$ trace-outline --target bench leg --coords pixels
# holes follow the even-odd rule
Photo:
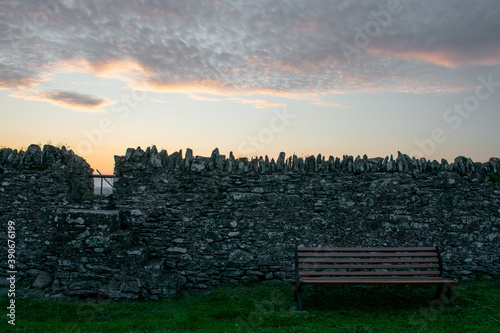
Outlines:
[[[435,294],[433,298],[435,300],[440,299],[443,292],[443,285],[438,285],[438,287]]]
[[[298,310],[301,311],[302,309],[302,287],[300,284],[297,288],[296,286],[295,295],[295,301],[297,301],[298,305]]]
[[[447,285],[446,288],[445,294],[448,298],[448,300],[450,305],[453,304],[454,300],[454,297],[452,289],[452,285]]]
[[[443,294],[447,297],[450,306],[454,301],[454,296],[452,290],[452,285],[446,285],[446,290],[445,287],[443,285],[439,285],[437,289],[433,299],[436,300],[441,298]]]

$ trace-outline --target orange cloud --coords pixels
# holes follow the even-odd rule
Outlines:
[[[286,106],[285,103],[274,102],[261,99],[242,98],[241,96],[249,96],[261,94],[272,95],[278,95],[281,93],[276,90],[265,90],[265,91],[258,89],[250,90],[230,89],[225,87],[217,81],[213,80],[211,81],[203,81],[203,83],[184,84],[170,83],[164,83],[152,81],[145,85],[140,87],[149,91],[168,93],[179,93],[184,94],[196,100],[207,101],[231,101],[242,104],[252,104],[257,108],[280,107]],[[202,96],[207,95],[220,96],[221,98]]]
[[[152,78],[148,79],[143,77],[143,80],[137,80],[130,83],[133,89],[157,92],[196,94],[223,95],[230,93],[230,89],[226,88],[216,80],[207,80],[191,82],[161,82],[160,80]]]
[[[481,65],[496,65],[500,64],[500,47],[493,51],[489,51],[488,53],[482,54],[474,58],[456,52],[452,50],[440,49],[442,50],[422,51],[410,50],[406,51],[400,50],[393,50],[386,48],[368,47],[367,51],[373,54],[388,58],[397,57],[403,58],[409,60],[418,60],[448,67],[457,67],[470,64]]]
[[[257,108],[280,107],[287,106],[281,102],[274,102],[263,99],[242,98],[245,96],[266,95],[298,100],[307,100],[314,104],[325,106],[334,106],[341,107],[341,105],[320,101],[317,93],[292,91],[276,88],[260,88],[256,86],[238,85],[231,86],[219,79],[199,79],[193,78],[176,81],[165,82],[157,76],[158,74],[147,69],[137,61],[127,60],[90,61],[85,59],[70,59],[52,66],[52,76],[56,72],[75,72],[88,73],[100,77],[117,79],[128,83],[132,89],[164,93],[178,93],[185,94],[194,100],[211,101],[230,101],[243,104],[252,104]],[[62,107],[93,112],[99,112],[101,107],[113,103],[105,99],[68,92],[44,93],[36,92],[31,93],[21,92],[16,92],[12,96],[20,98],[49,102]],[[294,72],[302,72],[301,68],[277,60],[273,66],[282,70]],[[309,63],[303,65],[315,67],[319,65]],[[264,61],[261,59],[248,59],[248,61]],[[44,82],[39,80],[39,84]]]
[[[337,56],[328,56],[318,60],[305,60],[298,65],[283,61],[279,60],[275,60],[263,58],[247,58],[247,62],[252,63],[260,63],[264,65],[268,68],[283,70],[300,74],[308,70],[313,69],[323,68],[328,69],[339,60]]]
[[[223,101],[223,99],[219,98],[214,98],[203,96],[197,93],[188,93],[188,96],[193,99],[195,100],[204,101],[212,101],[216,102],[217,101]]]
[[[50,74],[42,74],[38,73],[34,74],[28,69],[26,73],[23,73],[19,75],[13,75],[13,77],[9,77],[5,78],[0,75],[0,90],[30,89],[28,87],[39,85],[46,81],[50,79]]]
[[[0,90],[4,90],[21,89],[27,87],[31,85],[35,85],[40,83],[40,80],[28,78],[20,80],[0,80]]]
[[[227,100],[233,101],[237,103],[244,104],[252,104],[257,108],[262,109],[270,107],[282,107],[287,106],[286,104],[282,103],[268,101],[259,99],[257,100],[250,99],[238,98],[234,97],[236,98],[230,98]]]
[[[327,107],[346,108],[348,107],[344,105],[339,103],[330,102],[324,101],[318,98],[319,99],[312,99],[308,101],[311,103],[320,106]]]
[[[71,59],[73,60],[68,60],[62,63],[58,63],[54,68],[61,72],[77,72],[90,73],[99,77],[124,79],[132,76],[143,75],[151,75],[152,73],[145,68],[138,61],[116,59],[101,61],[91,61],[84,59]]]
[[[319,106],[345,108],[345,105],[338,103],[321,101],[321,93],[307,92],[292,92],[279,89],[263,88],[255,88],[246,90],[240,89],[236,89],[232,90],[224,87],[216,81],[211,81],[210,84],[206,83],[201,85],[193,84],[167,84],[155,82],[153,85],[147,85],[145,89],[149,91],[186,94],[191,98],[204,101],[231,101],[242,104],[253,104],[256,108],[281,107],[287,106],[287,103],[276,102],[260,99],[243,98],[242,96],[246,96],[265,95],[297,100],[303,100]],[[214,98],[202,96],[202,94],[221,96],[221,98]]]

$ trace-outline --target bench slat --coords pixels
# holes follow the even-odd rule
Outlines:
[[[299,258],[298,262],[301,263],[434,263],[432,262],[438,263],[440,259],[436,258],[416,259],[412,258],[406,259],[315,259]]]
[[[319,265],[299,265],[299,269],[404,269],[427,268],[439,268],[439,264],[414,264],[404,265],[406,264],[388,265],[371,264],[365,265],[351,265],[347,264],[339,265],[330,265],[326,264],[326,265],[321,264]]]
[[[371,276],[375,277],[380,276],[407,276],[430,275],[440,275],[440,271],[368,271],[370,272],[362,271],[323,271],[319,272],[315,271],[315,272],[310,271],[308,272],[301,272],[300,275],[303,276],[333,276],[331,277],[340,276]]]
[[[300,253],[299,251],[298,256],[301,257],[348,257],[352,258],[367,257],[436,257],[437,255],[436,253],[428,252],[403,253],[399,252],[393,253],[330,253],[304,252]]]
[[[425,251],[436,251],[436,247],[407,247],[409,248],[401,247],[395,247],[373,248],[362,248],[358,247],[344,248],[338,247],[340,248],[328,248],[306,247],[299,247],[298,249],[299,253],[304,251],[309,252],[376,252],[398,252],[403,251],[410,252],[414,251],[418,252]]]
[[[456,281],[452,279],[440,278],[433,277],[429,278],[420,277],[418,278],[390,278],[392,277],[384,278],[357,278],[328,278],[324,279],[318,278],[302,278],[302,284],[313,285],[434,285],[439,284],[443,285],[456,284]]]

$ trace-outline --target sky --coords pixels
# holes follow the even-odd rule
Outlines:
[[[155,146],[170,153],[191,147],[195,155],[209,156],[215,147],[226,156],[231,152],[237,157],[278,156],[279,152],[301,156],[317,155],[385,157],[400,151],[411,156],[450,161],[461,154],[481,163],[500,154],[500,1],[398,0],[369,1],[297,0],[190,0],[180,1],[140,0],[80,1],[64,0],[0,1],[0,146],[24,150],[31,144],[65,145],[87,160],[91,167],[105,174],[113,173],[114,155],[124,155],[127,148]]]

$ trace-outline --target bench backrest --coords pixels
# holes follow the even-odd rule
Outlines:
[[[414,277],[418,276],[443,277],[440,254],[438,247],[382,248],[325,248],[295,247],[295,268],[296,276],[320,278],[335,277],[352,277],[356,276],[369,278],[374,277]]]

